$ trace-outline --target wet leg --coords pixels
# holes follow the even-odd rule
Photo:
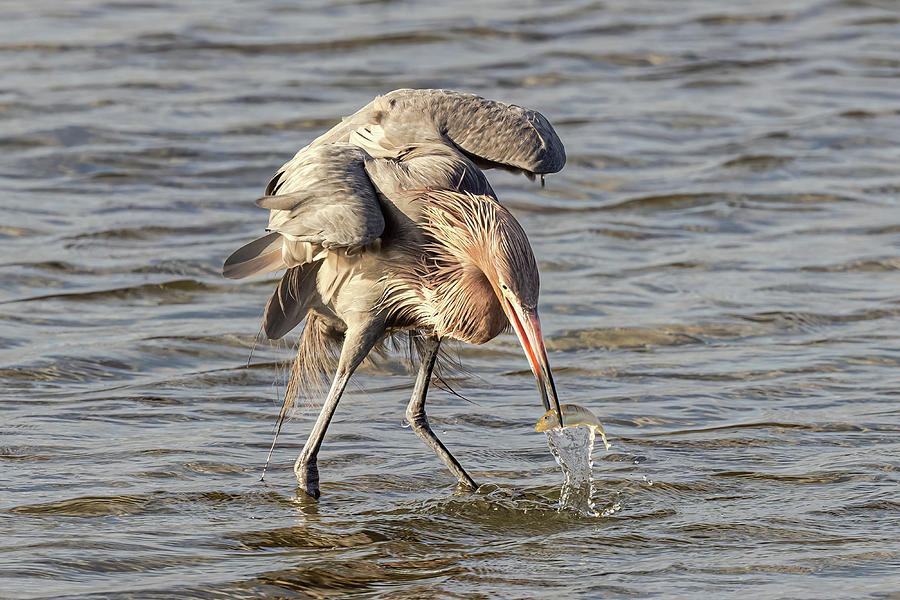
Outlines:
[[[335,410],[350,377],[377,341],[377,334],[368,331],[356,332],[347,330],[337,370],[331,387],[318,417],[306,443],[294,466],[294,470],[299,485],[307,495],[317,499],[320,495],[317,455]]]
[[[475,490],[478,486],[432,431],[429,425],[425,411],[425,401],[432,373],[436,360],[441,339],[434,337],[426,338],[422,362],[417,378],[411,399],[407,407],[406,416],[415,434],[432,449],[457,478],[460,484]]]

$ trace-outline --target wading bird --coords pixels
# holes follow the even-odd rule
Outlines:
[[[392,335],[409,331],[422,362],[405,415],[417,436],[430,446],[465,487],[478,487],[429,427],[425,411],[426,395],[442,338],[482,345],[510,326],[518,337],[537,381],[545,410],[560,409],[537,314],[539,274],[526,234],[511,213],[499,203],[481,168],[497,167],[533,176],[559,171],[565,163],[565,151],[551,124],[538,112],[472,95],[442,90],[396,90],[378,98],[302,149],[273,176],[257,205],[270,211],[268,234],[236,250],[225,262],[223,275],[233,279],[287,268],[265,310],[263,329],[269,338],[278,339],[306,320],[279,421],[279,428],[301,388],[328,369],[339,349],[335,373],[321,411],[294,468],[300,486],[308,495],[319,498],[318,453],[327,428],[351,374],[368,355]]]

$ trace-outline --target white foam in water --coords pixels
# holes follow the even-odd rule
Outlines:
[[[560,496],[559,510],[574,510],[587,516],[600,516],[591,500],[593,495],[592,454],[596,435],[594,426],[570,426],[547,430],[548,444],[554,457],[563,470],[565,477]]]

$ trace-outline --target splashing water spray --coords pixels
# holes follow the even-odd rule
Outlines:
[[[535,426],[536,431],[546,433],[551,452],[563,471],[565,479],[560,492],[559,510],[571,509],[587,516],[602,516],[596,510],[592,500],[593,492],[592,455],[596,434],[599,433],[606,450],[610,447],[601,424],[595,415],[585,407],[575,404],[565,404],[561,406],[563,423],[561,427],[555,409],[548,411]]]

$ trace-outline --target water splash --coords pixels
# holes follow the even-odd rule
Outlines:
[[[560,492],[559,510],[574,510],[586,516],[603,516],[597,510],[592,501],[594,491],[592,470],[593,464],[592,455],[597,431],[600,431],[603,443],[608,450],[609,446],[602,430],[592,426],[569,426],[546,430],[549,446],[552,454],[564,473],[565,479]]]

